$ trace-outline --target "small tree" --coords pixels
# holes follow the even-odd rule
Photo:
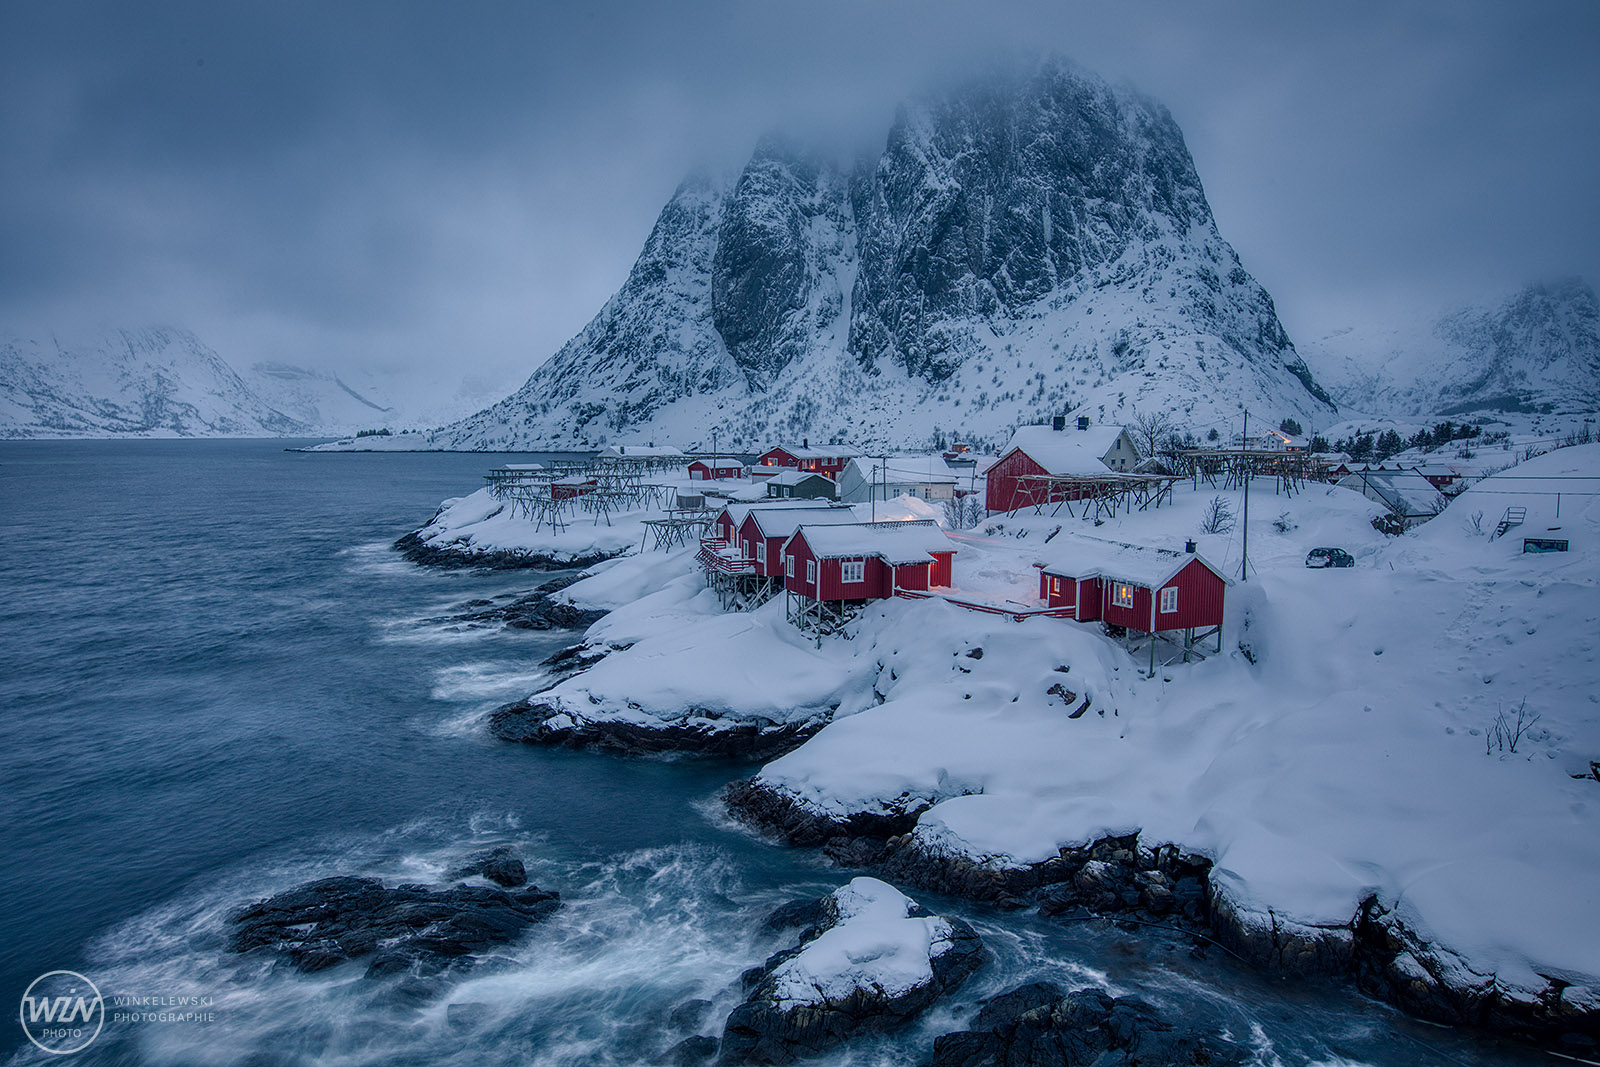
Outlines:
[[[1279,429],[1281,433],[1297,436],[1302,435],[1302,427],[1293,417],[1285,417],[1280,424]]]
[[[1170,415],[1164,411],[1158,411],[1141,413],[1136,411],[1133,416],[1132,424],[1129,428],[1142,455],[1147,458],[1157,454],[1160,447],[1175,430],[1175,425]]]
[[[1214,443],[1220,439],[1220,432],[1214,427],[1207,432],[1207,441]]]
[[[1212,534],[1221,534],[1230,532],[1234,525],[1234,518],[1229,501],[1221,495],[1213,497],[1209,503],[1201,527],[1203,533]]]

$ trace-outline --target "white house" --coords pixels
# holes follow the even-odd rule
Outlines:
[[[950,469],[941,455],[893,455],[886,457],[855,457],[845,465],[838,478],[839,499],[853,503],[875,500],[888,500],[904,495],[926,500],[942,501],[952,499],[959,484],[967,480]]]

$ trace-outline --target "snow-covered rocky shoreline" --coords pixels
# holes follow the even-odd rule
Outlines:
[[[743,613],[725,612],[698,576],[689,551],[637,554],[601,563],[556,596],[607,615],[588,630],[577,656],[592,664],[524,700],[523,725],[545,743],[606,743],[603,735],[651,737],[651,744],[611,744],[624,752],[678,748],[737,755],[736,736],[779,730],[764,768],[726,794],[731,811],[775,835],[908,885],[1054,913],[1177,923],[1252,962],[1287,973],[1337,975],[1421,1018],[1574,1042],[1579,1053],[1600,1049],[1600,902],[1593,873],[1600,869],[1600,786],[1579,776],[1600,753],[1600,667],[1592,638],[1600,625],[1600,504],[1575,493],[1557,507],[1548,480],[1600,477],[1600,445],[1541,456],[1466,492],[1439,519],[1397,539],[1373,531],[1374,506],[1352,492],[1315,485],[1292,497],[1252,491],[1251,581],[1230,587],[1222,654],[1141,677],[1143,665],[1094,627],[1039,617],[1019,623],[933,601],[889,601],[866,607],[841,635],[818,643],[786,622],[780,601]],[[1102,538],[1165,547],[1194,536],[1204,556],[1238,575],[1238,534],[1201,534],[1200,518],[1216,490],[1181,488],[1171,506],[1094,526],[1062,516],[996,516],[973,531],[955,532],[957,590],[1032,603],[1039,558]],[[1358,562],[1353,570],[1306,570],[1305,552],[1323,544],[1346,548]],[[1488,535],[1508,500],[1530,506],[1525,531],[1492,541]],[[1523,556],[1519,533],[1570,538],[1571,553]],[[1537,715],[1510,750],[1495,731],[1522,707]]]

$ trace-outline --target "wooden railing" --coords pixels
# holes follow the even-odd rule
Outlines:
[[[738,549],[728,541],[720,538],[703,538],[697,556],[698,560],[706,569],[729,575],[744,575],[756,573],[756,561],[737,554]]]
[[[962,609],[1006,617],[1018,622],[1035,617],[1070,619],[1076,618],[1076,607],[1064,607],[1029,609],[1025,608],[1017,609],[966,600],[931,592],[896,589],[895,596],[910,599],[940,599]]]

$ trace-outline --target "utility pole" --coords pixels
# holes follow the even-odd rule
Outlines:
[[[1248,581],[1248,531],[1249,509],[1249,488],[1252,469],[1250,457],[1244,456],[1242,480],[1244,488],[1243,517],[1242,521],[1243,531],[1243,541],[1241,571],[1241,582]],[[1241,443],[1241,451],[1248,452],[1248,409],[1244,410],[1244,427]]]

